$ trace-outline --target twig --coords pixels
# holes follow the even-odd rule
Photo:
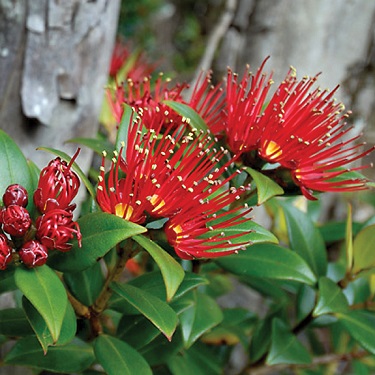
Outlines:
[[[221,40],[227,31],[231,24],[233,20],[237,6],[237,0],[227,0],[224,11],[220,18],[218,23],[212,31],[207,41],[207,46],[198,66],[195,76],[190,86],[189,95],[191,94],[190,90],[192,90],[197,82],[200,76],[200,71],[207,71],[211,68],[215,53]]]

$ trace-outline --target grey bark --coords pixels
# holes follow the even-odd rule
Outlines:
[[[54,156],[48,153],[35,150],[39,145],[60,149],[71,155],[75,152],[77,145],[64,145],[65,140],[75,137],[94,137],[98,128],[98,117],[100,112],[110,59],[116,34],[120,0],[39,0],[35,1],[19,0],[0,0],[0,128],[13,137],[27,157],[31,159],[42,169]],[[87,171],[91,163],[92,153],[88,150],[82,149],[78,162],[82,169]],[[30,371],[24,368],[5,366],[0,369],[0,374],[30,374]],[[12,306],[14,302],[11,295],[3,294],[0,300],[1,308]],[[2,354],[9,348],[2,348]]]
[[[25,154],[41,167],[50,159],[51,155],[35,151],[36,147],[43,146],[58,148],[72,154],[77,146],[62,144],[70,138],[94,136],[97,129],[107,72],[116,32],[120,0],[69,0],[65,1],[51,0],[28,1],[22,0],[0,0],[0,91],[0,126],[18,142]],[[84,149],[78,160],[83,169],[87,170],[91,161],[91,153]]]

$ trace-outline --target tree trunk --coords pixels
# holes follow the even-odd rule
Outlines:
[[[41,168],[52,157],[44,152],[35,152],[37,146],[46,146],[62,149],[72,155],[77,145],[63,145],[64,141],[74,137],[87,137],[94,136],[97,130],[98,120],[110,58],[115,38],[120,0],[70,0],[64,1],[50,0],[27,1],[23,0],[0,0],[0,93],[0,126],[18,142],[26,156],[32,159]],[[91,163],[91,153],[83,149],[78,161],[85,171]]]
[[[40,168],[46,165],[53,156],[45,152],[34,150],[39,146],[45,146],[61,149],[72,156],[78,145],[64,145],[65,140],[75,137],[94,137],[98,127],[98,121],[109,64],[117,28],[120,0],[39,0],[35,1],[19,0],[0,0],[0,127],[14,138],[26,156],[35,162]],[[91,164],[92,152],[83,149],[77,162],[86,172]],[[28,369],[5,366],[0,369],[0,374],[32,374]],[[1,294],[1,307],[9,307],[14,305],[12,294]]]

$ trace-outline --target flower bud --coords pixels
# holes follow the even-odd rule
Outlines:
[[[56,208],[73,210],[74,206],[70,204],[76,195],[77,195],[80,184],[78,176],[71,168],[71,166],[78,155],[79,149],[72,158],[69,164],[65,161],[61,160],[59,157],[53,160],[41,171],[37,188],[33,197],[35,205],[40,212],[43,213]]]
[[[12,249],[9,244],[7,237],[3,234],[0,234],[0,270],[5,270],[7,265],[12,259]]]
[[[36,266],[41,266],[45,264],[47,260],[48,256],[47,248],[39,242],[35,240],[31,240],[24,244],[20,250],[19,255],[21,260],[27,267],[32,268]]]
[[[2,210],[0,216],[1,214],[1,221],[3,224],[3,230],[12,236],[17,237],[23,237],[26,233],[30,227],[31,223],[31,219],[29,214],[27,210],[23,207],[18,205],[10,205]]]
[[[69,211],[59,209],[55,209],[45,213],[37,219],[36,226],[36,238],[45,246],[50,250],[55,249],[64,252],[71,250],[72,244],[68,242],[76,236],[80,247],[81,245],[81,233],[77,222],[73,221],[73,214]]]
[[[25,188],[22,186],[18,184],[13,184],[8,186],[3,196],[3,203],[5,207],[7,207],[11,205],[18,205],[24,207],[26,207],[28,203],[28,194]]]

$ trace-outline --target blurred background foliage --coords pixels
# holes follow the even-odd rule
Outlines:
[[[172,1],[158,0],[122,0],[118,30],[119,37],[131,44],[133,48],[143,49],[152,61],[160,61],[160,69],[169,73],[175,72],[180,76],[187,77],[193,74],[206,47],[206,38],[217,21],[224,7],[224,0],[186,0],[182,1],[176,0]]]

